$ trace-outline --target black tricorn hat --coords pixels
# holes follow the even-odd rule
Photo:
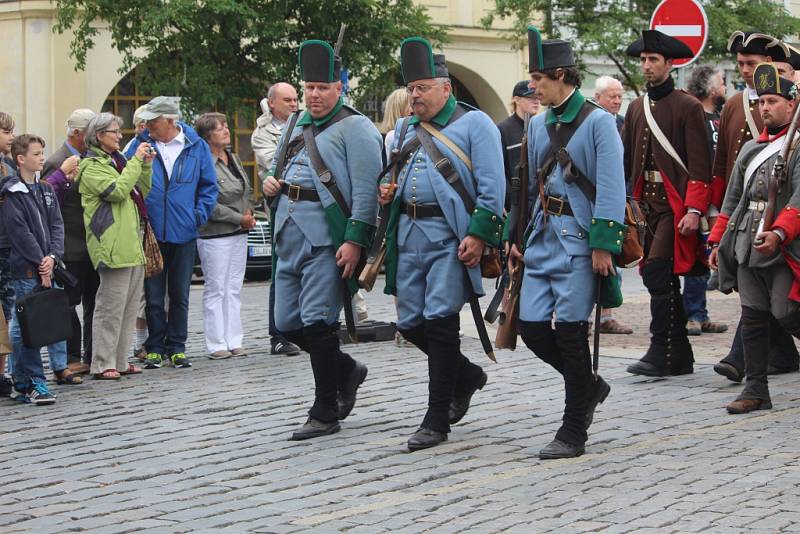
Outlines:
[[[793,47],[784,43],[780,43],[784,46],[775,46],[770,48],[767,55],[771,57],[772,61],[777,62],[789,63],[793,69],[800,70],[800,51]]]
[[[334,54],[334,50],[329,43],[319,40],[307,40],[302,43],[299,48],[298,57],[301,79],[307,82],[317,82],[332,83],[340,80],[341,63],[341,59]]]
[[[576,65],[574,54],[571,44],[567,41],[561,40],[543,40],[541,34],[537,28],[529,25],[528,30],[529,66],[529,72],[539,72],[556,68],[571,67]]]
[[[642,37],[630,45],[626,50],[626,54],[633,57],[639,57],[642,52],[648,52],[660,54],[666,59],[679,59],[690,58],[695,55],[688,46],[680,40],[661,32],[657,30],[642,30]]]
[[[775,59],[774,55],[779,55],[782,57],[786,57],[790,55],[787,45],[775,37],[756,31],[734,31],[729,38],[727,45],[728,51],[732,53],[753,54],[767,56],[771,57],[775,60],[782,61],[779,59]]]
[[[753,75],[753,79],[756,91],[759,96],[772,94],[773,95],[779,95],[789,100],[794,100],[797,95],[797,88],[793,82],[785,78],[780,77],[777,69],[773,63],[761,63],[756,68]]]
[[[400,53],[401,57],[401,67],[404,83],[407,84],[417,80],[449,77],[449,73],[446,65],[445,56],[442,54],[434,54],[431,46],[429,42],[423,38],[419,37],[411,37],[402,41]]]

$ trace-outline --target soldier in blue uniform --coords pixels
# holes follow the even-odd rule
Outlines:
[[[276,246],[277,263],[274,267],[273,282],[276,286],[276,325],[285,337],[309,352],[315,383],[315,398],[306,423],[292,434],[293,441],[339,432],[341,420],[347,417],[354,406],[357,389],[366,377],[367,367],[341,351],[337,334],[343,301],[355,288],[352,278],[363,249],[371,244],[377,212],[377,188],[374,180],[382,168],[382,142],[379,132],[369,119],[343,103],[340,76],[341,62],[327,42],[312,40],[300,44],[299,61],[308,110],[291,120],[280,141],[272,171],[264,182],[264,193],[272,198],[274,242]]]
[[[398,329],[404,337],[428,355],[429,381],[428,409],[420,427],[407,442],[410,451],[432,447],[446,440],[451,426],[465,415],[472,395],[485,385],[487,378],[480,366],[472,363],[460,352],[459,313],[472,294],[483,295],[479,263],[485,247],[500,246],[505,185],[502,151],[498,130],[486,114],[458,103],[454,97],[444,55],[434,55],[429,43],[422,38],[414,37],[402,41],[401,66],[415,116],[400,120],[396,126],[394,149],[400,153],[393,160],[400,169],[396,190],[387,185],[381,185],[383,203],[392,201],[387,232],[386,293],[397,295]],[[446,144],[437,135],[448,138]]]
[[[536,28],[529,28],[529,69],[537,94],[549,109],[531,120],[528,131],[528,153],[530,173],[529,201],[533,204],[525,249],[522,253],[513,246],[511,262],[524,261],[524,275],[520,297],[519,333],[529,349],[564,376],[566,395],[563,422],[553,441],[538,453],[542,459],[575,457],[582,454],[595,408],[609,393],[610,387],[602,378],[593,376],[588,341],[588,319],[595,302],[595,275],[605,276],[603,306],[612,307],[622,304],[618,281],[613,266],[612,255],[620,253],[624,232],[625,189],[623,163],[623,149],[613,116],[585,100],[579,91],[580,79],[570,42],[560,40],[542,40]],[[523,221],[510,232],[522,231],[527,221]],[[542,183],[538,183],[537,169],[544,169]],[[564,145],[566,153],[555,154]]]

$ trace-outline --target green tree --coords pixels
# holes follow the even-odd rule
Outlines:
[[[517,36],[523,35],[529,22],[537,23],[547,38],[566,38],[572,40],[578,57],[590,55],[606,59],[615,65],[625,86],[638,92],[643,83],[638,68],[638,61],[625,55],[625,49],[648,27],[651,16],[660,0],[497,0],[493,11],[482,21],[487,29],[495,18],[513,18]],[[709,21],[709,38],[699,62],[714,63],[731,58],[726,49],[727,39],[733,31],[757,28],[761,31],[780,38],[800,32],[800,20],[784,10],[783,4],[768,0],[701,0]]]
[[[252,101],[263,95],[266,83],[285,80],[298,84],[297,47],[304,39],[315,38],[335,42],[341,21],[349,24],[342,51],[345,66],[359,82],[353,96],[385,91],[393,85],[395,74],[399,72],[398,49],[402,38],[419,34],[439,43],[446,38],[445,28],[433,26],[424,9],[407,0],[216,0],[205,2],[186,0],[120,2],[116,0],[56,0],[57,14],[56,32],[74,31],[70,52],[79,70],[85,68],[87,54],[102,28],[111,32],[112,45],[124,57],[120,75],[136,67],[136,82],[149,94],[172,94],[182,96],[182,104],[188,112],[217,108],[230,112],[252,108]]]

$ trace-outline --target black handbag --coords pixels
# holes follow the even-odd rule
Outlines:
[[[72,322],[68,295],[64,290],[56,288],[41,288],[16,300],[15,307],[24,345],[29,348],[40,348],[69,338],[72,334]]]
[[[56,284],[63,288],[75,288],[78,284],[78,280],[76,276],[69,271],[63,261],[59,259],[55,263],[53,269],[53,279],[55,280]],[[80,304],[79,303],[71,303],[74,305]]]

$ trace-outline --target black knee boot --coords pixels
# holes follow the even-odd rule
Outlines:
[[[769,324],[770,336],[770,345],[768,361],[768,374],[782,374],[797,371],[800,366],[800,356],[795,345],[793,336],[800,334],[800,312],[796,312],[780,320],[780,321],[771,315]]]
[[[742,340],[742,326],[740,317],[729,353],[719,362],[713,366],[714,371],[734,382],[741,382],[744,376],[744,350]]]
[[[563,362],[563,373],[565,385],[565,407],[561,426],[552,442],[539,452],[542,459],[575,457],[584,453],[584,445],[587,440],[586,419],[594,383],[591,366],[591,356],[588,343],[588,321],[579,322],[555,322],[555,340]]]
[[[281,332],[281,336],[288,341],[296,345],[306,352],[310,352],[308,344],[303,334],[303,329]]]
[[[743,305],[741,318],[746,380],[744,388],[738,398],[727,406],[728,413],[746,413],[750,411],[761,409],[768,409],[772,407],[769,393],[767,376],[768,356],[768,348],[770,344],[770,331],[768,327],[770,318],[769,312],[757,310]]]
[[[550,321],[533,322],[518,320],[518,329],[521,337],[526,346],[540,359],[548,364],[561,374],[563,375],[564,371],[564,363],[556,339],[556,334],[551,325]]]
[[[339,340],[337,335],[338,325],[328,325],[324,323],[318,323],[303,329],[304,336],[309,348],[315,383],[315,401],[309,412],[310,416],[323,422],[338,421],[337,384],[337,376],[339,353]]]
[[[658,260],[647,264],[642,270],[643,282],[650,294],[651,323],[650,328],[651,338],[650,345],[645,355],[637,362],[627,367],[629,373],[647,376],[663,376],[693,373],[693,356],[686,332],[686,320],[677,279],[672,272],[672,262],[664,260]]]
[[[428,343],[425,334],[425,327],[424,322],[416,326],[408,329],[403,329],[397,328],[398,332],[402,335],[404,339],[412,343],[420,350],[426,354],[428,353]]]
[[[338,351],[337,366],[338,404],[339,420],[344,420],[351,412],[355,404],[357,391],[360,385],[364,382],[368,371],[367,366],[354,359],[348,354],[341,351],[338,345],[339,341],[337,335],[337,353]]]

